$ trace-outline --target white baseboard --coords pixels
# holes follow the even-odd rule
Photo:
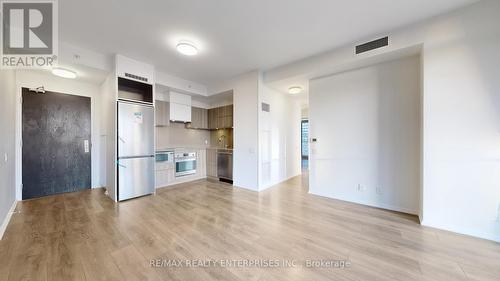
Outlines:
[[[309,194],[315,195],[328,198],[344,201],[359,204],[368,206],[378,208],[394,211],[408,214],[417,215],[418,217],[419,211],[417,210],[413,210],[408,208],[382,203],[375,203],[367,201],[359,200],[353,200],[349,198],[345,198],[332,196],[328,194],[314,193],[310,191],[309,190]]]
[[[496,233],[489,232],[485,232],[474,228],[467,227],[455,225],[438,223],[439,222],[433,222],[429,220],[425,220],[421,222],[422,225],[433,228],[452,232],[460,234],[493,241],[500,243],[500,234]]]
[[[3,239],[3,236],[6,230],[11,218],[13,213],[14,213],[17,203],[17,200],[15,200],[12,205],[3,222],[1,226],[0,227],[0,240]]]

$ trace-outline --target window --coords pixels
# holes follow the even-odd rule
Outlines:
[[[309,137],[309,125],[308,120],[302,120],[301,123],[301,154],[303,159],[307,159],[309,154],[309,145],[308,141]]]

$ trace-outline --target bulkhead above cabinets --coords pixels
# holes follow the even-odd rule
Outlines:
[[[116,73],[118,84],[118,99],[128,101],[141,103],[154,104],[155,97],[154,96],[154,67],[150,65],[131,59],[121,55],[116,55]]]
[[[155,83],[155,71],[154,66],[120,55],[116,55],[116,72],[118,77],[124,78],[138,82],[145,83],[152,85],[156,84]]]

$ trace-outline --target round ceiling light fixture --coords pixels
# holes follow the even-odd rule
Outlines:
[[[184,55],[189,56],[193,56],[198,54],[198,49],[192,42],[186,41],[181,41],[177,44],[176,48],[178,52]]]
[[[292,86],[294,87],[290,87],[288,90],[289,94],[297,94],[301,93],[303,89],[301,88],[303,87],[297,86]]]
[[[57,76],[69,79],[75,79],[77,76],[76,72],[63,68],[53,68],[51,73]]]

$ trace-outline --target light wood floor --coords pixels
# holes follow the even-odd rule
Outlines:
[[[101,189],[55,196],[19,203],[4,238],[0,243],[0,280],[370,280],[500,280],[500,244],[419,226],[414,216],[407,215],[309,195],[304,178],[298,177],[259,194],[217,183],[202,181],[159,190],[157,195],[145,197],[117,204],[105,197]],[[244,267],[223,267],[219,264],[213,267],[195,268],[151,267],[150,259],[171,260],[256,260],[283,259],[296,261],[295,267],[280,268]],[[343,268],[306,268],[306,260],[348,260],[351,266]]]

